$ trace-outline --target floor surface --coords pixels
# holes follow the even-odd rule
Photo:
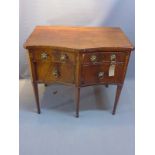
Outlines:
[[[19,117],[20,125],[20,155],[134,155],[134,98],[135,100],[134,91],[134,81],[130,80],[126,80],[120,98],[117,110],[116,115],[111,115],[115,94],[115,86],[110,86],[107,88],[103,86],[96,86],[83,88],[81,89],[80,110],[80,118],[75,118],[74,89],[74,87],[69,86],[57,85],[57,84],[46,87],[43,85],[39,85],[39,90],[41,106],[41,113],[40,115],[36,113],[35,101],[30,80],[20,80],[20,113]]]

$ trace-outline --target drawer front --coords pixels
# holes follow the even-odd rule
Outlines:
[[[82,54],[82,64],[94,64],[108,62],[114,61],[117,62],[124,62],[125,60],[125,53],[121,52],[95,52],[91,53],[86,53]]]
[[[52,58],[54,59],[51,59],[55,62],[68,63],[75,64],[75,60],[76,56],[75,58],[75,53],[66,52],[62,51],[53,51],[52,54]]]
[[[108,84],[112,83],[110,84],[121,83],[122,81],[123,75],[124,63],[119,63],[115,64],[115,67],[113,68],[110,63],[105,63],[101,65],[94,65],[86,66],[82,66],[81,83],[81,85],[89,85],[105,83]],[[110,69],[114,69],[114,73],[112,76],[110,73]]]
[[[75,67],[74,65],[66,64],[57,63],[45,62],[38,62],[37,65],[37,78],[38,82],[47,82],[45,83],[55,82],[72,83],[74,83],[75,75],[74,77],[75,71]]]
[[[38,49],[32,50],[33,58],[33,60],[38,61],[44,61],[42,62],[52,61],[52,51],[50,49],[46,49],[42,48],[44,49]]]
[[[70,63],[75,64],[75,53],[67,52],[60,50],[47,49],[49,48],[45,49],[37,49],[32,51],[33,53],[33,59],[36,61],[41,61],[46,62],[50,61],[55,62],[66,63]]]

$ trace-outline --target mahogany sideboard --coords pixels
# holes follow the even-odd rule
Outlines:
[[[133,46],[120,28],[102,27],[78,27],[56,26],[37,26],[27,40],[24,45],[27,50],[29,58],[29,62],[31,74],[31,78],[38,112],[40,115],[40,107],[38,91],[38,84],[40,83],[49,84],[54,83],[71,84],[75,86],[76,98],[76,117],[79,117],[80,88],[83,87],[97,85],[115,85],[117,86],[115,99],[112,114],[115,114],[119,98],[123,85],[125,78],[126,73],[131,51],[133,50]]]

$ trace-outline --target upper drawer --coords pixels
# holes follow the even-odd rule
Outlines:
[[[36,49],[32,51],[33,55],[33,59],[37,61],[45,61],[43,62],[50,61],[55,62],[66,63],[70,63],[74,64],[75,62],[75,53],[67,52],[59,50],[47,49]]]
[[[52,59],[54,62],[69,63],[75,63],[75,57],[76,59],[75,54],[75,53],[60,51],[53,51],[52,54]]]
[[[91,53],[86,53],[82,54],[82,63],[85,64],[93,64],[98,63],[109,62],[113,61],[118,62],[124,62],[125,60],[125,53],[121,52],[95,52]]]

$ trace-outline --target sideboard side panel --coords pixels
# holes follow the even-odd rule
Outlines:
[[[35,67],[35,65],[33,61],[33,55],[31,51],[27,50],[28,57],[29,67],[31,79],[32,82],[35,82],[36,80]]]
[[[123,84],[125,79],[128,65],[130,57],[131,51],[127,51],[129,52],[126,52],[125,62],[123,71],[122,80],[122,84]]]

